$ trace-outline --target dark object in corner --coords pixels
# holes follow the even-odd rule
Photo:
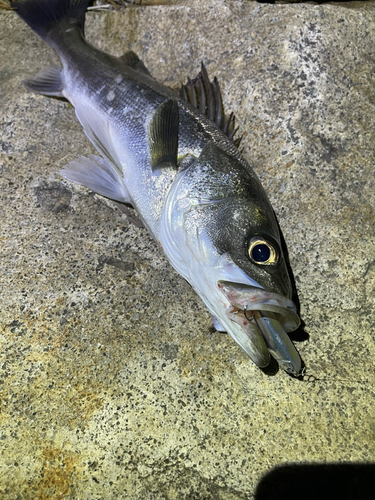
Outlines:
[[[255,500],[289,500],[293,498],[300,498],[304,500],[373,500],[375,496],[375,464],[355,463],[335,463],[331,464],[294,464],[277,467],[264,476],[256,489]]]

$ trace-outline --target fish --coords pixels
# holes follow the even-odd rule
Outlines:
[[[216,78],[211,82],[203,64],[196,79],[190,80],[177,92],[156,81],[135,53],[129,50],[119,58],[98,50],[84,39],[84,26],[88,0],[25,0],[10,3],[17,13],[59,56],[62,66],[51,65],[22,82],[26,89],[37,94],[64,98],[70,102],[85,133],[99,154],[80,157],[66,165],[61,171],[62,176],[116,202],[132,206],[173,267],[193,288],[207,307],[217,330],[226,331],[259,368],[266,368],[273,357],[286,372],[296,377],[303,375],[305,367],[288,333],[300,327],[300,320],[296,306],[291,299],[293,290],[282,245],[280,230],[272,207],[266,193],[254,171],[238,149],[240,139],[236,139],[235,117],[224,113],[220,89]]]

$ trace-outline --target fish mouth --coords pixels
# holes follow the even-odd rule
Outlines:
[[[225,310],[226,318],[240,326],[241,330],[240,338],[235,332],[233,336],[258,367],[264,368],[269,365],[271,355],[287,373],[294,375],[295,377],[303,375],[305,370],[298,352],[287,334],[297,329],[301,322],[296,310],[296,306],[290,299],[258,287],[220,280],[217,286],[230,304]],[[244,342],[244,334],[249,342]]]

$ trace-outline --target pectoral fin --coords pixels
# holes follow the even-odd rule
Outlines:
[[[39,72],[33,77],[28,79],[23,80],[22,83],[27,90],[34,93],[49,96],[62,97],[63,82],[62,75],[62,70],[57,65],[53,64],[43,69]]]
[[[150,120],[148,134],[148,141],[150,157],[150,164],[153,172],[167,168],[177,169],[178,136],[179,122],[178,106],[176,101],[170,99],[159,106]]]

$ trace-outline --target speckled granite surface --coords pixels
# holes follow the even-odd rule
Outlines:
[[[254,166],[272,200],[289,249],[308,340],[297,343],[308,370],[303,382],[291,378],[281,371],[269,377],[255,367],[228,336],[213,332],[209,315],[189,286],[172,270],[147,233],[127,218],[115,205],[83,188],[69,185],[58,175],[58,169],[77,156],[93,151],[67,103],[26,93],[19,81],[58,59],[13,13],[0,12],[0,97],[1,101],[0,162],[0,403],[0,492],[3,499],[171,499],[228,500],[253,498],[259,479],[274,466],[296,462],[371,462],[375,460],[374,373],[375,299],[374,176],[375,150],[375,6],[373,2],[338,5],[262,5],[245,1],[215,0],[170,6],[133,8],[121,13],[89,13],[87,31],[90,41],[117,55],[132,47],[157,79],[172,86],[197,73],[201,59],[221,83],[227,110],[234,110],[244,135],[244,154]]]

